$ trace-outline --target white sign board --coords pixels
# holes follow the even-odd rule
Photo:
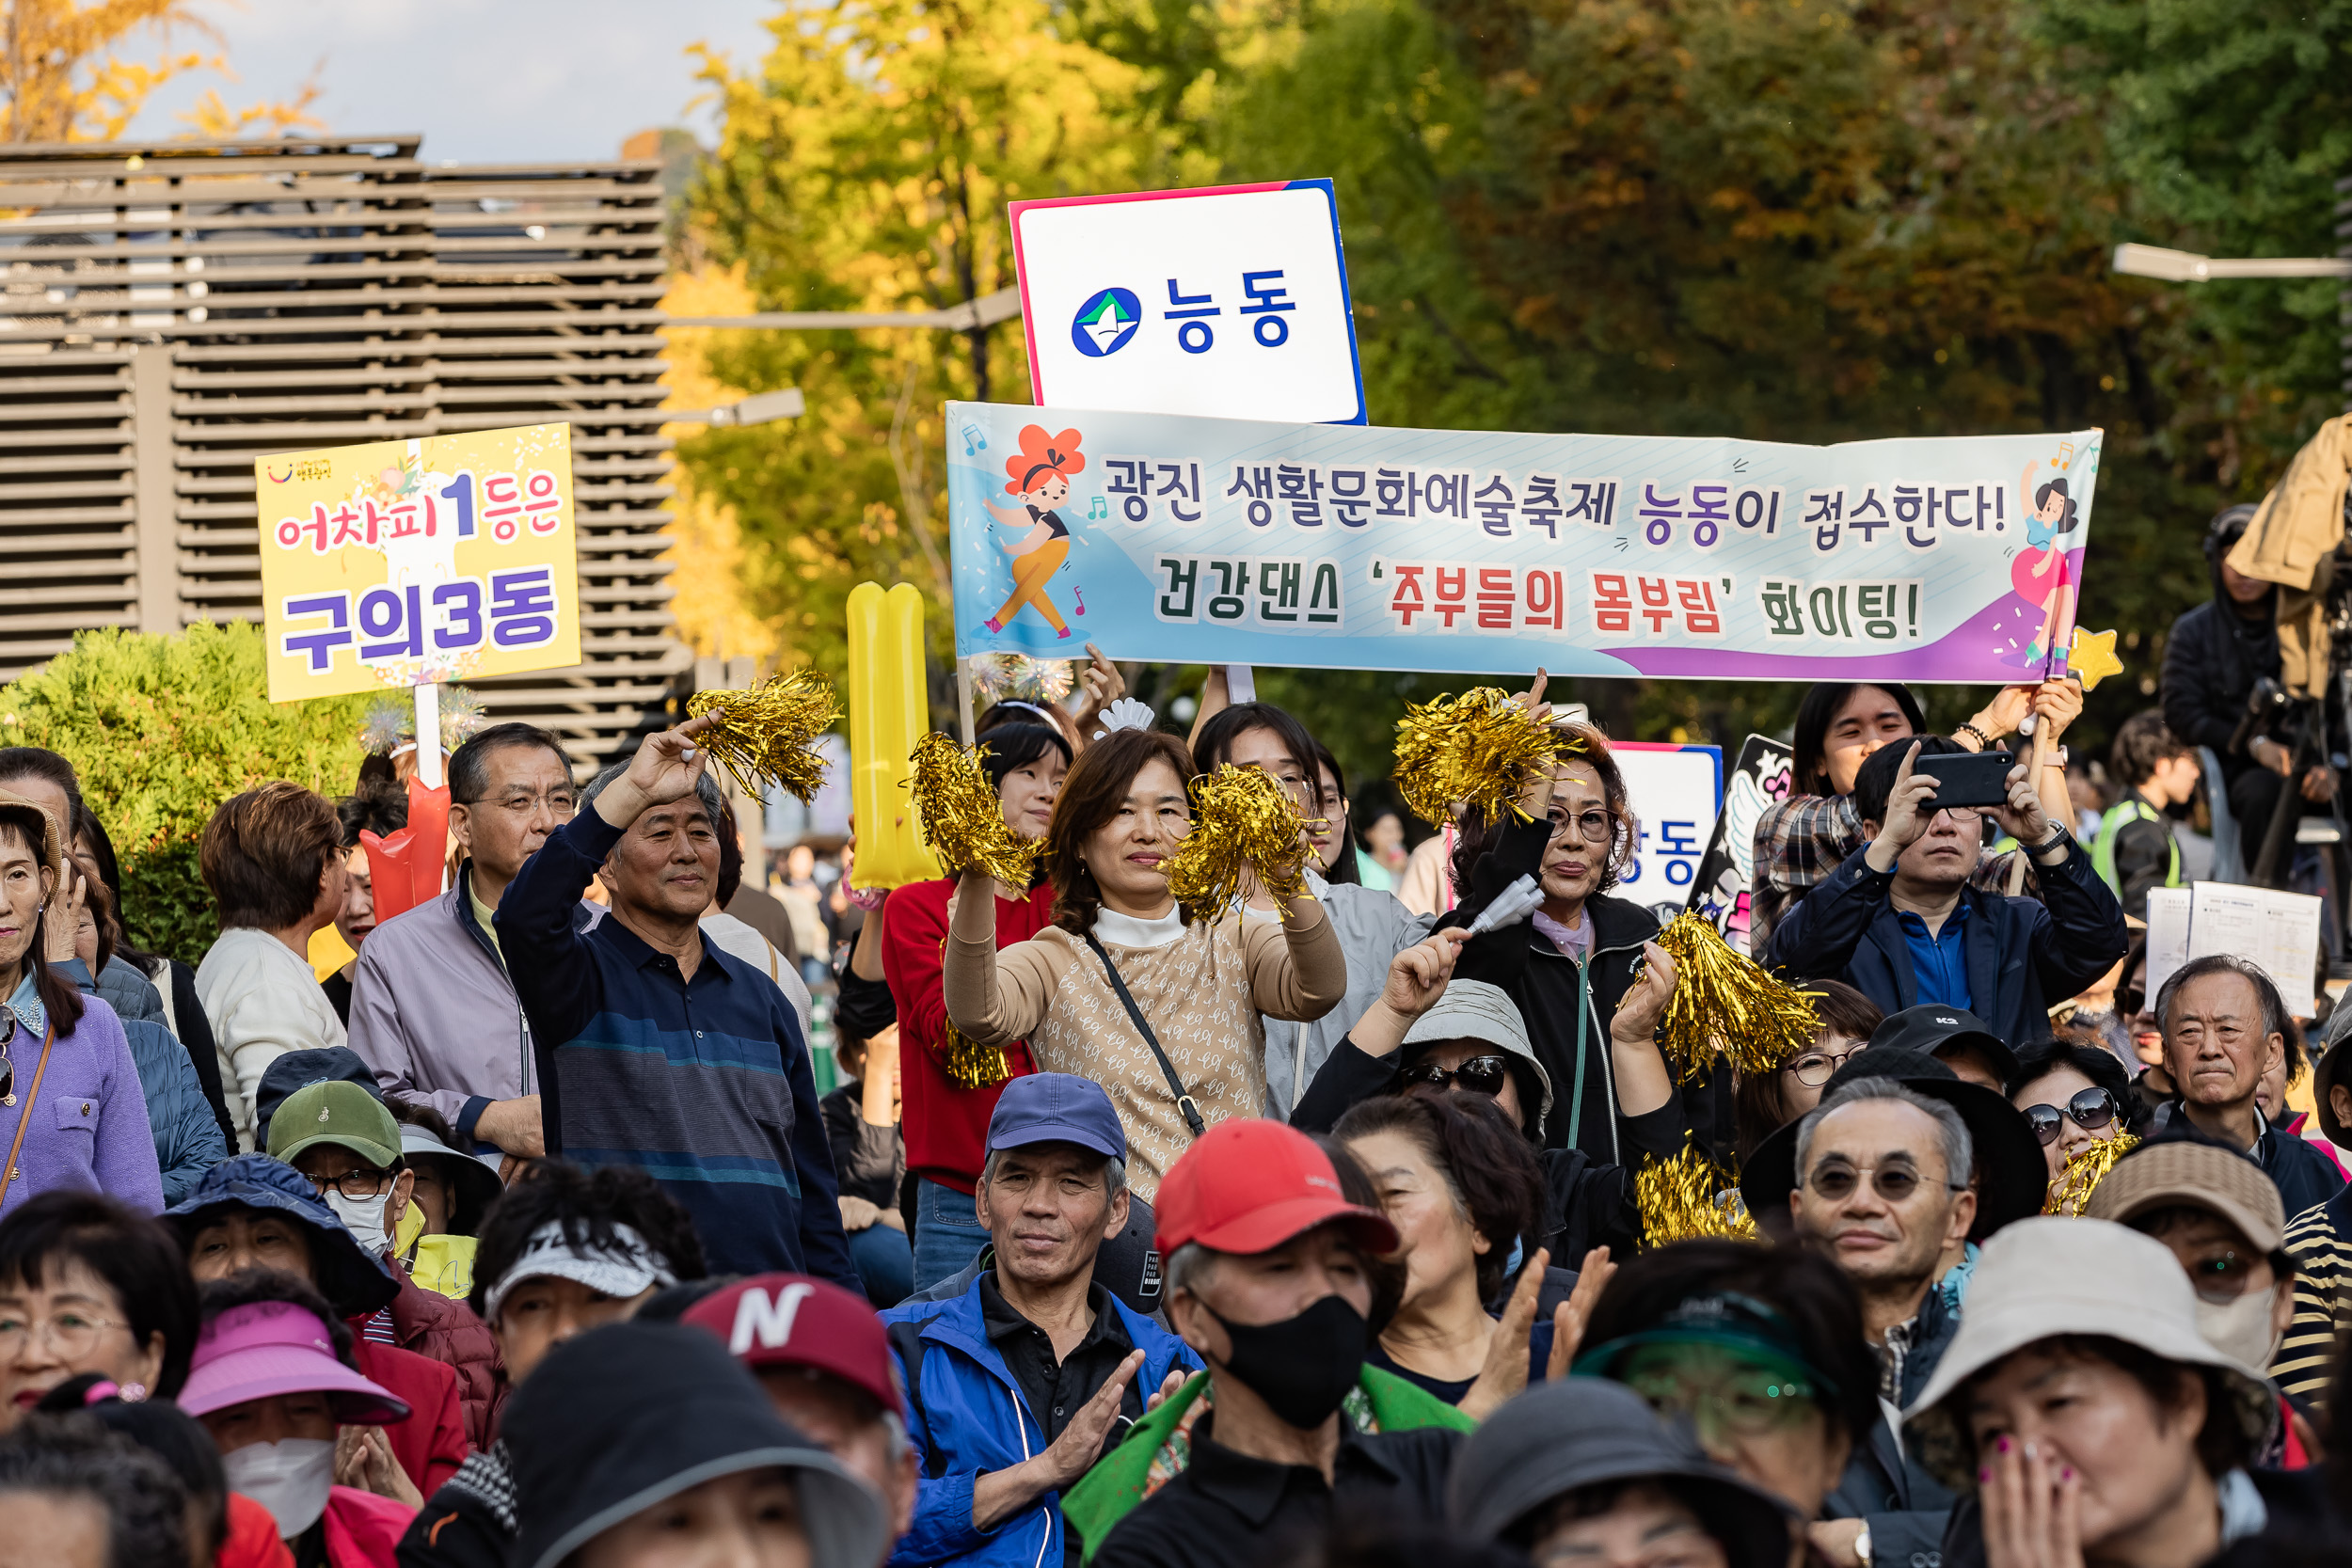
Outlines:
[[[1011,203],[1010,214],[1035,402],[1051,406],[1300,422],[1364,422],[1366,414],[1332,182],[1303,182],[1035,200]]]
[[[2189,959],[2221,953],[2249,959],[2272,979],[2289,1008],[2298,1017],[2310,1017],[2317,1005],[2312,989],[2318,959],[2321,898],[2238,884],[2200,881],[2189,890],[2152,889],[2148,910],[2148,970],[2146,984],[2151,1006],[2167,978]]]
[[[1722,752],[1717,747],[1651,743],[1613,743],[1611,750],[1639,819],[1641,836],[1635,864],[1611,893],[1648,907],[1684,904],[1710,839],[1723,799]]]

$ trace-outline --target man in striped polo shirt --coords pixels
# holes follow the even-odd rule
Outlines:
[[[547,1150],[585,1164],[644,1166],[691,1215],[714,1273],[803,1272],[860,1289],[839,1220],[837,1189],[805,1044],[795,1013],[770,978],[706,942],[698,922],[718,887],[720,799],[695,738],[707,718],[647,737],[626,767],[610,768],[590,785],[580,810],[525,863],[500,904],[496,926],[529,1021],[542,1088]],[[571,911],[592,877],[606,888],[612,914],[587,931],[574,931]]]

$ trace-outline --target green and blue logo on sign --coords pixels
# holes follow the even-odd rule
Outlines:
[[[1074,345],[1084,356],[1101,358],[1116,352],[1129,341],[1142,320],[1138,296],[1124,288],[1105,288],[1088,297],[1073,320],[1072,334]]]

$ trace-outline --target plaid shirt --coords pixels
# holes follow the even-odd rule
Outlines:
[[[1868,843],[1849,796],[1797,796],[1768,807],[1758,817],[1753,835],[1748,952],[1760,955],[1782,913],[1834,873],[1848,857]],[[1982,853],[1969,885],[1979,890],[2005,892],[2010,855],[1988,852]],[[2035,892],[2029,865],[2026,892]]]

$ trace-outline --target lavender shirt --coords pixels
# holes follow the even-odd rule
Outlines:
[[[0,1212],[2,1217],[37,1194],[59,1189],[101,1191],[145,1213],[159,1213],[164,1206],[161,1180],[140,1081],[121,1024],[110,1006],[96,996],[84,996],[81,1022],[54,1042],[37,1097],[32,1091],[47,1019],[29,977],[0,1010],[0,1022],[13,1028],[5,1044],[14,1069],[13,1106],[0,1106],[0,1157],[15,1145],[21,1124],[24,1138]]]

